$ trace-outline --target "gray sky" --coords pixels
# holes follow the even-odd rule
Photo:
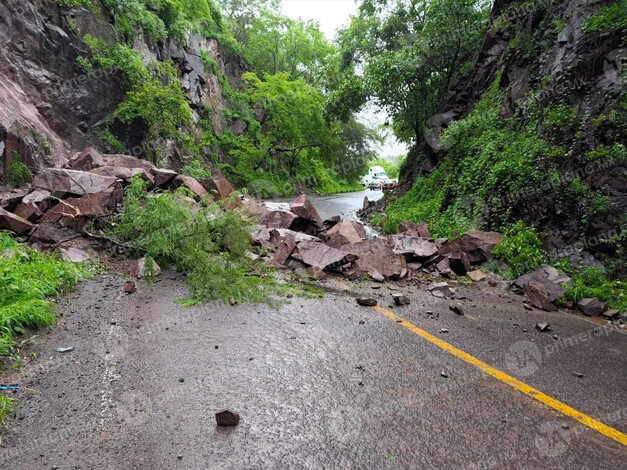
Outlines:
[[[284,15],[295,19],[312,20],[318,23],[321,30],[330,41],[335,38],[337,30],[350,25],[350,16],[357,13],[357,3],[353,0],[282,0],[282,11]],[[375,125],[384,123],[387,116],[385,112],[378,111],[374,106],[369,106],[358,115],[360,121]],[[396,156],[407,152],[407,146],[397,141],[393,136],[389,135],[384,146],[380,150],[381,156]]]

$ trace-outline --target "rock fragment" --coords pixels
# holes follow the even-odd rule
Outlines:
[[[216,421],[218,426],[236,426],[240,423],[240,418],[239,414],[229,410],[225,409],[217,412],[215,414]]]
[[[370,306],[368,307],[376,306],[378,302],[377,301],[376,299],[370,298],[357,298],[356,300],[359,305],[364,306]]]

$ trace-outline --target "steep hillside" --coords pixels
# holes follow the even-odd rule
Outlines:
[[[129,154],[201,179],[220,169],[236,186],[263,197],[293,194],[299,189],[329,193],[353,188],[372,154],[368,141],[377,138],[363,124],[329,121],[323,116],[326,78],[335,50],[314,24],[283,18],[279,12],[257,8],[241,19],[239,8],[226,20],[213,0],[1,0],[0,5],[0,183],[7,184],[12,162],[19,160],[35,173],[50,165],[63,165],[72,155],[90,145],[107,154]],[[237,41],[233,32],[241,25]]]
[[[35,170],[67,158],[71,151],[94,145],[105,151],[122,151],[144,158],[150,158],[165,166],[179,170],[183,163],[176,132],[170,129],[152,129],[150,119],[122,121],[115,111],[125,99],[126,92],[136,86],[126,73],[132,65],[121,61],[139,59],[147,66],[135,64],[140,73],[145,73],[155,63],[172,63],[172,70],[149,70],[166,85],[168,80],[181,88],[188,100],[190,110],[184,110],[175,118],[177,126],[200,121],[198,113],[208,105],[219,112],[227,108],[221,78],[225,75],[234,86],[249,67],[240,56],[227,53],[217,40],[195,32],[186,35],[184,40],[169,38],[157,41],[147,39],[142,33],[132,37],[132,48],[125,48],[109,11],[102,2],[84,2],[88,7],[69,8],[61,5],[80,6],[80,2],[55,2],[2,0],[0,19],[5,25],[0,31],[0,40],[3,46],[0,52],[0,134],[3,169],[12,161],[17,151],[25,163]],[[222,121],[215,117],[209,127],[218,136],[223,130]],[[104,63],[105,52],[118,54],[111,63]],[[163,101],[159,118],[165,118],[170,111]],[[203,57],[216,65],[216,70],[204,66]],[[184,119],[191,110],[195,119]],[[101,59],[99,64],[91,63],[94,58]]]
[[[625,1],[598,1],[582,0],[529,2],[497,0],[493,6],[483,43],[472,68],[454,82],[438,113],[429,119],[401,174],[404,195],[389,203],[383,225],[386,231],[395,232],[401,220],[428,221],[435,236],[448,236],[475,227],[501,230],[520,220],[544,233],[544,247],[556,258],[566,257],[588,265],[606,261],[614,273],[625,272],[627,221],[627,99],[625,91],[625,51],[627,35],[627,5]]]

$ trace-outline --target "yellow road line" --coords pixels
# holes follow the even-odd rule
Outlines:
[[[627,435],[588,416],[540,391],[493,367],[433,335],[406,321],[381,306],[372,307],[392,320],[399,322],[399,324],[415,334],[438,346],[451,354],[476,367],[500,381],[565,415],[571,417],[590,428],[627,446]]]

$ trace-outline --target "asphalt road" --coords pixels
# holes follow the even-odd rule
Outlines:
[[[2,435],[0,468],[17,469],[502,469],[616,469],[627,468],[627,447],[502,382],[422,337],[380,311],[359,305],[347,293],[327,293],[323,299],[291,299],[277,310],[264,305],[208,305],[185,308],[175,301],[187,295],[187,288],[178,274],[166,272],[156,284],[139,286],[137,294],[123,294],[124,279],[108,275],[86,283],[57,305],[63,316],[60,326],[44,335],[37,347],[41,356],[4,381],[22,384],[17,418]],[[430,296],[424,283],[398,287],[411,298],[411,305],[389,309],[391,291],[387,286],[374,290],[369,284],[353,285],[379,300],[379,304],[424,331],[624,434],[627,430],[627,336],[565,313],[526,312],[518,296],[461,284],[457,290],[466,314],[460,317],[447,309],[451,301]],[[241,424],[234,428],[216,428],[214,413],[225,406],[241,413]],[[554,331],[541,333],[533,325],[546,320]],[[56,346],[75,346],[74,352],[63,354],[52,352]],[[337,280],[332,287],[350,287]]]
[[[364,198],[366,197],[371,201],[380,200],[383,196],[383,191],[374,191],[366,190],[357,192],[343,193],[325,196],[308,196],[323,219],[329,218],[338,215],[348,218],[355,219],[357,211],[363,207]],[[288,202],[294,199],[292,198],[279,199],[279,202]]]

